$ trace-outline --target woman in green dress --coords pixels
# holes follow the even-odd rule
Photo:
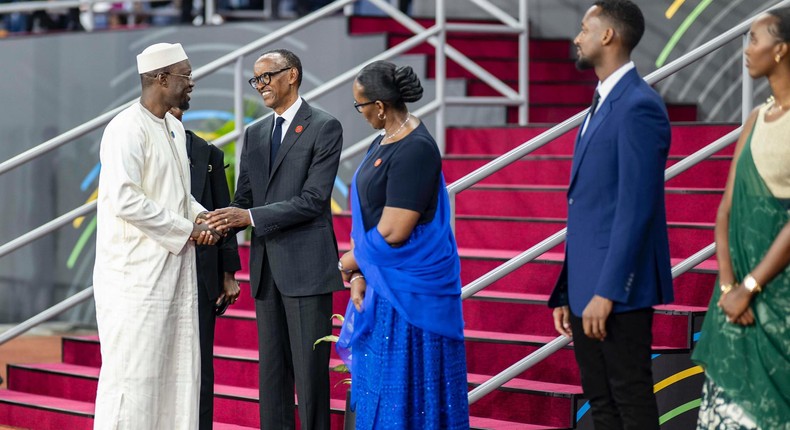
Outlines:
[[[752,78],[766,77],[774,96],[752,112],[745,124],[736,148],[723,198],[717,214],[715,231],[719,276],[697,346],[692,358],[705,369],[706,374],[697,429],[790,429],[790,267],[790,112],[790,33],[790,7],[770,11],[756,19],[750,29],[750,40],[744,56]]]

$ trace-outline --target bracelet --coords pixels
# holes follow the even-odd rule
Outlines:
[[[349,269],[344,269],[344,267],[342,263],[343,262],[339,260],[338,263],[338,270],[341,272],[349,274],[353,272],[353,270]]]
[[[350,280],[349,279],[349,284],[353,283],[353,282],[358,279],[362,279],[366,278],[363,276],[365,275],[359,274],[352,276]]]
[[[731,283],[721,283],[720,285],[720,289],[722,294],[726,294],[730,292],[733,288],[735,286]]]

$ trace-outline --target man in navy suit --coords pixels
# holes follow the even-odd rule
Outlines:
[[[565,262],[548,305],[554,308],[555,327],[561,334],[573,337],[575,356],[580,368],[584,394],[589,400],[596,429],[659,429],[658,414],[653,388],[651,357],[653,305],[672,302],[673,295],[664,198],[664,173],[671,137],[669,121],[663,101],[640,77],[629,56],[644,32],[644,19],[638,7],[628,0],[597,1],[584,15],[581,31],[574,41],[578,55],[577,66],[581,69],[593,68],[600,81],[591,108],[577,135],[568,194],[568,217]]]

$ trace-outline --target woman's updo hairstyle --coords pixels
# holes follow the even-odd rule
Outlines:
[[[363,92],[366,98],[371,101],[381,101],[400,110],[406,110],[405,103],[416,102],[422,98],[423,90],[419,78],[410,66],[397,67],[392,63],[384,61],[376,61],[364,67],[358,74],[356,79],[363,88]]]
[[[768,27],[769,33],[784,42],[790,42],[790,7],[784,7],[775,9],[767,11],[768,14],[776,18],[778,22],[774,25]]]

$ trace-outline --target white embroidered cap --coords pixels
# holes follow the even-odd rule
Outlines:
[[[168,66],[189,59],[180,43],[171,44],[167,43],[158,43],[148,47],[141,53],[137,57],[138,74],[142,74]]]

